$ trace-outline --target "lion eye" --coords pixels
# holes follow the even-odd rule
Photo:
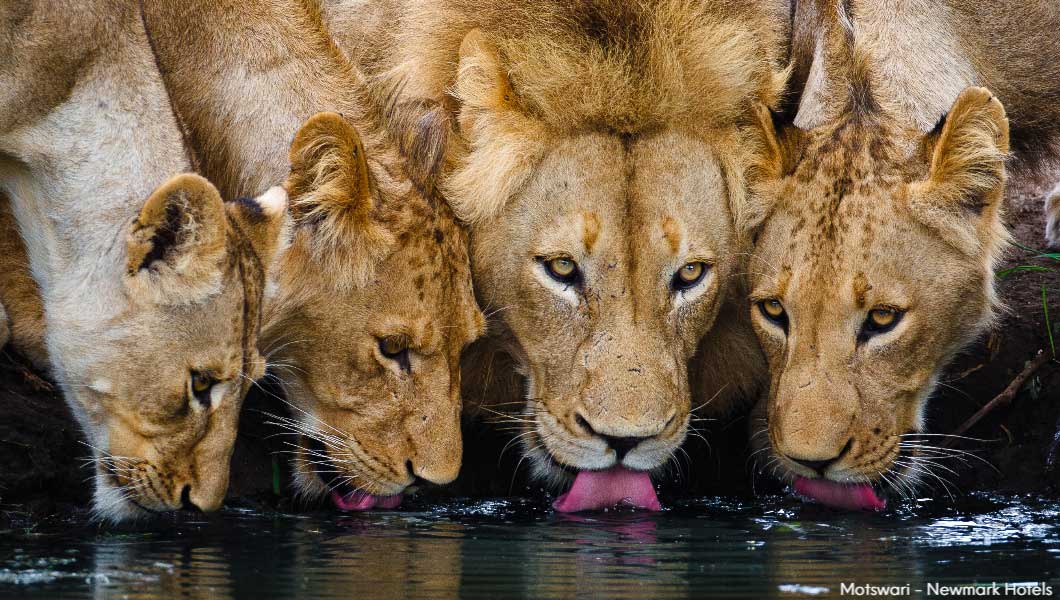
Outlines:
[[[865,338],[872,335],[888,332],[896,327],[904,314],[903,312],[893,308],[887,307],[875,308],[869,311],[862,329],[862,337]]]
[[[211,375],[205,372],[192,370],[189,384],[192,397],[202,405],[206,407],[210,406],[211,402],[211,393],[212,389],[217,382]]]
[[[576,284],[580,279],[580,275],[577,263],[572,259],[568,257],[556,257],[545,261],[545,266],[549,276],[561,283],[572,285]]]
[[[768,299],[757,303],[761,313],[767,320],[782,328],[786,333],[788,325],[788,320],[784,306],[778,299]]]
[[[411,365],[409,357],[409,342],[407,337],[402,335],[382,337],[379,341],[379,349],[381,354],[385,357],[398,363],[401,369],[407,373],[411,370]]]
[[[671,287],[677,291],[690,289],[700,283],[709,269],[706,263],[697,261],[688,263],[683,266],[675,274],[671,283]]]

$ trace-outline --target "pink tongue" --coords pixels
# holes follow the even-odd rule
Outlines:
[[[557,498],[553,504],[553,509],[564,513],[603,509],[623,504],[651,511],[660,511],[661,507],[652,484],[648,472],[634,471],[619,466],[601,471],[580,471],[577,475],[571,489]]]
[[[868,483],[854,484],[844,484],[822,479],[810,479],[798,477],[795,482],[794,486],[796,493],[830,507],[851,510],[863,510],[882,511],[886,505],[885,501],[879,498]]]
[[[384,496],[376,496],[360,492],[353,492],[345,496],[340,495],[337,491],[331,491],[331,497],[332,501],[339,510],[346,511],[366,511],[375,508],[388,509],[386,510],[397,508],[402,502],[402,495]]]

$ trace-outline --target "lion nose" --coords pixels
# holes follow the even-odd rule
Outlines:
[[[621,462],[628,453],[634,449],[642,442],[653,437],[652,435],[644,436],[617,436],[605,434],[599,432],[581,415],[579,414],[575,416],[579,425],[590,433],[604,440],[610,449],[614,450],[617,462]]]
[[[405,464],[408,475],[415,481],[426,482],[436,485],[445,485],[454,481],[459,474],[459,461],[452,464],[447,464],[443,463],[439,464],[418,462],[409,459]]]
[[[617,461],[623,460],[626,455],[635,448],[643,441],[649,437],[618,437],[603,435],[599,436],[615,451]]]
[[[830,458],[824,459],[808,459],[800,458],[790,455],[786,455],[789,459],[814,471],[822,475],[828,467],[842,459],[852,446],[853,439],[851,437],[837,455]]]

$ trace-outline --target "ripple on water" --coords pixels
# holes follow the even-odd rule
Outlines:
[[[0,539],[0,596],[169,598],[175,595],[200,595],[218,598],[257,596],[347,597],[359,591],[381,598],[423,596],[435,598],[486,597],[556,598],[583,595],[623,598],[653,598],[698,596],[771,598],[833,596],[843,583],[899,584],[929,581],[971,582],[986,577],[1003,577],[1013,582],[1054,581],[1060,576],[1057,565],[1059,504],[1033,498],[973,495],[956,504],[928,499],[897,506],[884,514],[841,513],[786,497],[747,499],[715,498],[684,500],[659,514],[627,511],[562,516],[548,509],[547,501],[526,499],[415,501],[402,511],[342,515],[326,512],[289,515],[234,508],[212,518],[183,519],[114,533],[81,524],[8,531]]]

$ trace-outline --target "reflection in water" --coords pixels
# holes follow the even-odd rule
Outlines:
[[[119,595],[130,598],[182,598],[226,600],[233,597],[233,587],[229,564],[221,548],[213,545],[193,546],[176,549],[159,549],[157,544],[149,540],[124,539],[120,537],[114,539],[104,539],[95,546],[93,575],[90,579],[93,597],[101,600]]]
[[[839,597],[841,583],[925,586],[928,581],[954,584],[1043,581],[1060,590],[1060,504],[977,495],[956,507],[931,503],[882,515],[844,514],[779,498],[750,503],[714,499],[687,503],[659,514],[617,512],[588,515],[559,515],[527,501],[466,501],[409,511],[350,515],[279,515],[232,509],[211,519],[182,517],[138,530],[107,531],[88,524],[0,532],[0,596],[106,598],[232,598],[278,596],[288,598],[439,598],[490,597],[560,598],[582,596],[621,598],[742,597],[766,598]]]

